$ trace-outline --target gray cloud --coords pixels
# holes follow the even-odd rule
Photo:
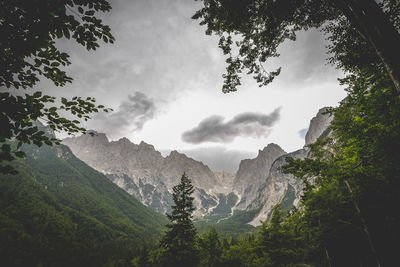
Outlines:
[[[71,98],[75,96],[95,97],[98,103],[119,110],[121,102],[130,102],[125,97],[135,91],[143,92],[154,101],[158,110],[162,109],[167,112],[173,102],[190,92],[200,91],[209,94],[221,94],[222,74],[226,66],[223,55],[218,46],[218,36],[205,36],[205,26],[199,26],[198,22],[190,18],[202,5],[200,1],[174,0],[137,0],[133,1],[119,0],[111,0],[112,11],[101,16],[104,22],[110,26],[116,39],[113,45],[102,43],[98,51],[90,52],[71,40],[63,39],[57,40],[57,47],[70,55],[72,64],[64,69],[75,80],[63,88],[58,88],[44,78],[35,89],[54,96]],[[317,30],[298,33],[296,42],[286,41],[278,51],[281,55],[271,67],[266,63],[266,68],[270,70],[282,65],[282,73],[274,82],[280,90],[299,90],[337,78],[337,70],[325,65],[326,51],[324,47],[327,43]],[[81,123],[83,127],[95,129],[99,128],[112,138],[119,138],[139,128],[117,122],[125,119],[114,114],[115,122],[103,122],[98,118],[108,118],[108,116],[97,116],[95,120]],[[252,81],[251,76],[243,75],[247,79]],[[239,90],[248,90],[243,85]],[[181,113],[190,114],[186,110]]]
[[[282,63],[286,68],[287,75],[286,76],[291,78],[291,82],[313,83],[325,80],[328,74],[335,75],[337,76],[338,71],[336,69],[328,67],[326,64],[327,52],[327,47],[328,43],[323,35],[317,30],[313,29],[305,32],[300,32],[296,41],[298,43],[293,43],[296,47],[296,53],[289,48],[290,43],[284,44],[282,48]],[[294,56],[297,60],[292,60]]]
[[[204,28],[200,27],[191,17],[200,6],[200,3],[184,0],[156,0],[152,1],[142,0],[129,1],[121,0],[111,0],[112,11],[101,15],[104,22],[109,25],[116,40],[112,45],[102,43],[97,51],[88,53],[86,49],[69,40],[62,39],[58,40],[57,45],[60,49],[70,55],[72,64],[65,71],[74,78],[73,84],[67,84],[63,92],[52,90],[52,94],[67,96],[95,96],[99,103],[115,106],[121,102],[121,97],[126,95],[128,90],[141,91],[152,97],[157,101],[161,99],[170,102],[175,100],[182,91],[198,88],[198,83],[205,83],[204,88],[218,92],[219,88],[212,85],[221,81],[220,77],[224,66],[224,61],[214,37],[204,35]],[[39,86],[43,91],[55,87],[45,80]],[[220,57],[214,59],[214,51]],[[108,94],[111,87],[114,94]]]
[[[166,0],[140,1],[111,0],[112,11],[101,16],[105,23],[110,25],[116,40],[113,45],[102,44],[98,51],[88,53],[84,48],[70,40],[63,39],[57,40],[57,46],[63,51],[71,55],[72,65],[66,68],[67,73],[74,78],[73,84],[66,84],[65,90],[54,90],[54,86],[45,79],[39,84],[38,89],[46,91],[54,95],[71,97],[78,95],[85,97],[94,96],[100,103],[114,106],[121,101],[121,97],[127,94],[127,88],[144,92],[151,97],[173,101],[181,91],[197,89],[199,84],[204,84],[203,88],[219,93],[222,82],[221,75],[226,65],[222,53],[218,47],[217,38],[204,35],[204,27],[199,26],[198,22],[190,18],[202,5],[194,1],[180,0],[170,1]],[[295,86],[288,86],[288,82],[296,84],[303,83],[318,82],[332,76],[337,76],[336,69],[325,66],[326,50],[326,41],[316,29],[298,33],[296,42],[286,42],[280,46],[279,51],[281,55],[276,65],[284,67],[278,80],[284,81],[287,86],[283,86],[282,90],[299,88]],[[107,94],[109,88],[113,88],[114,94]],[[269,70],[276,69],[272,65]]]
[[[100,113],[89,123],[89,127],[101,132],[106,132],[111,139],[127,135],[135,131],[141,130],[146,122],[154,118],[157,109],[153,100],[143,93],[139,92],[136,92],[132,95],[128,95],[128,99],[122,102],[117,110],[109,114]]]
[[[232,119],[224,123],[224,117],[215,115],[202,120],[197,127],[187,131],[182,134],[182,140],[188,143],[197,144],[205,142],[215,142],[228,143],[233,141],[236,137],[241,136],[257,137],[258,138],[268,136],[274,123],[279,120],[280,112],[280,108],[276,108],[271,114],[267,115],[259,113],[242,113],[237,115]]]

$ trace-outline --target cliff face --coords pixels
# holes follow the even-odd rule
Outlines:
[[[333,119],[333,117],[328,114],[326,114],[327,109],[326,107],[319,110],[316,116],[311,119],[309,128],[306,134],[305,139],[305,146],[306,146],[315,142],[324,132],[329,126],[331,123]]]
[[[258,189],[265,184],[269,171],[275,159],[285,154],[286,152],[276,144],[270,144],[262,150],[260,150],[256,158],[243,160],[241,162],[237,173],[233,182],[233,191],[237,193],[240,197],[240,200],[236,207],[238,209],[244,209],[250,205],[254,200],[257,196]]]
[[[219,184],[221,185],[218,189],[221,193],[228,194],[232,192],[233,190],[233,183],[235,178],[235,174],[223,171],[218,171],[214,172],[216,178]]]
[[[307,149],[301,149],[294,152],[286,154],[276,159],[269,170],[267,178],[264,183],[259,189],[256,197],[253,202],[246,207],[249,210],[261,208],[258,214],[250,223],[255,226],[260,225],[260,221],[264,221],[270,218],[272,209],[276,204],[281,203],[281,208],[288,209],[293,206],[297,206],[299,202],[301,193],[301,181],[290,174],[283,173],[281,169],[286,163],[286,158],[290,157],[295,159],[298,158],[303,159],[308,156],[309,150]]]
[[[162,168],[164,159],[160,152],[156,151],[153,146],[142,142],[138,145],[131,143],[126,137],[116,141],[109,142],[105,134],[95,132],[95,136],[85,135],[77,137],[64,139],[63,143],[70,147],[74,154],[90,166],[106,175],[113,182],[138,199],[144,204],[162,213],[166,212],[172,202],[171,197],[164,182],[158,174]]]
[[[283,173],[281,169],[286,163],[286,158],[290,157],[296,159],[298,158],[303,159],[308,157],[310,151],[307,145],[315,142],[320,136],[329,134],[329,126],[333,118],[325,113],[328,108],[322,108],[310,122],[309,129],[306,135],[304,148],[281,156],[276,158],[269,169],[265,174],[266,178],[261,186],[259,186],[254,198],[255,199],[244,208],[247,210],[259,209],[257,216],[249,223],[255,226],[260,225],[260,221],[264,221],[270,218],[272,209],[276,204],[281,203],[281,208],[289,210],[293,205],[298,206],[302,192],[301,187],[301,181],[290,174]]]
[[[219,186],[219,183],[214,174],[209,168],[209,167],[200,162],[188,157],[184,154],[180,153],[176,151],[173,151],[164,159],[160,174],[170,191],[174,185],[176,185],[177,180],[176,176],[180,178],[185,171],[190,178],[194,187],[201,188],[207,191],[210,191],[214,188]]]

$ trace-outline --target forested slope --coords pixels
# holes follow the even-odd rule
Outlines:
[[[19,175],[0,175],[0,256],[3,266],[36,266],[41,264],[45,266],[100,266],[117,262],[128,262],[136,247],[157,238],[166,221],[165,217],[149,209],[110,181],[102,174],[94,170],[78,159],[72,154],[68,147],[62,145],[54,147],[47,147],[26,146],[22,149],[27,153],[27,159],[15,162]]]

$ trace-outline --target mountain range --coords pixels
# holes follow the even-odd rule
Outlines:
[[[287,157],[304,158],[308,156],[309,150],[308,145],[316,141],[319,136],[326,133],[332,118],[325,113],[327,109],[323,107],[311,121],[305,140],[305,146],[296,151],[288,153],[276,144],[269,144],[260,151],[255,159],[243,159],[240,163],[238,171],[234,174],[226,172],[214,172],[203,163],[176,151],[172,151],[168,156],[164,157],[153,146],[142,141],[140,144],[135,144],[125,138],[110,142],[104,133],[93,132],[93,136],[88,134],[64,139],[63,144],[67,145],[77,157],[93,168],[100,172],[117,185],[146,205],[160,213],[164,214],[170,211],[172,203],[171,192],[174,185],[178,183],[181,176],[184,172],[190,177],[195,188],[194,194],[196,210],[194,215],[197,220],[220,223],[237,214],[245,212],[249,214],[245,222],[255,226],[259,225],[261,220],[267,220],[273,207],[279,202],[286,210],[298,204],[301,194],[301,183],[291,175],[285,174],[280,170]]]

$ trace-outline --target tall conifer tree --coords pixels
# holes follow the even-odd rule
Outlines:
[[[173,187],[173,198],[175,205],[172,206],[172,213],[167,215],[170,221],[170,222],[167,226],[168,229],[161,241],[161,247],[163,248],[162,259],[162,266],[196,266],[198,262],[198,252],[195,241],[196,235],[197,233],[192,221],[192,214],[195,209],[193,203],[194,198],[191,196],[194,191],[191,181],[185,173],[182,176],[179,184]]]

